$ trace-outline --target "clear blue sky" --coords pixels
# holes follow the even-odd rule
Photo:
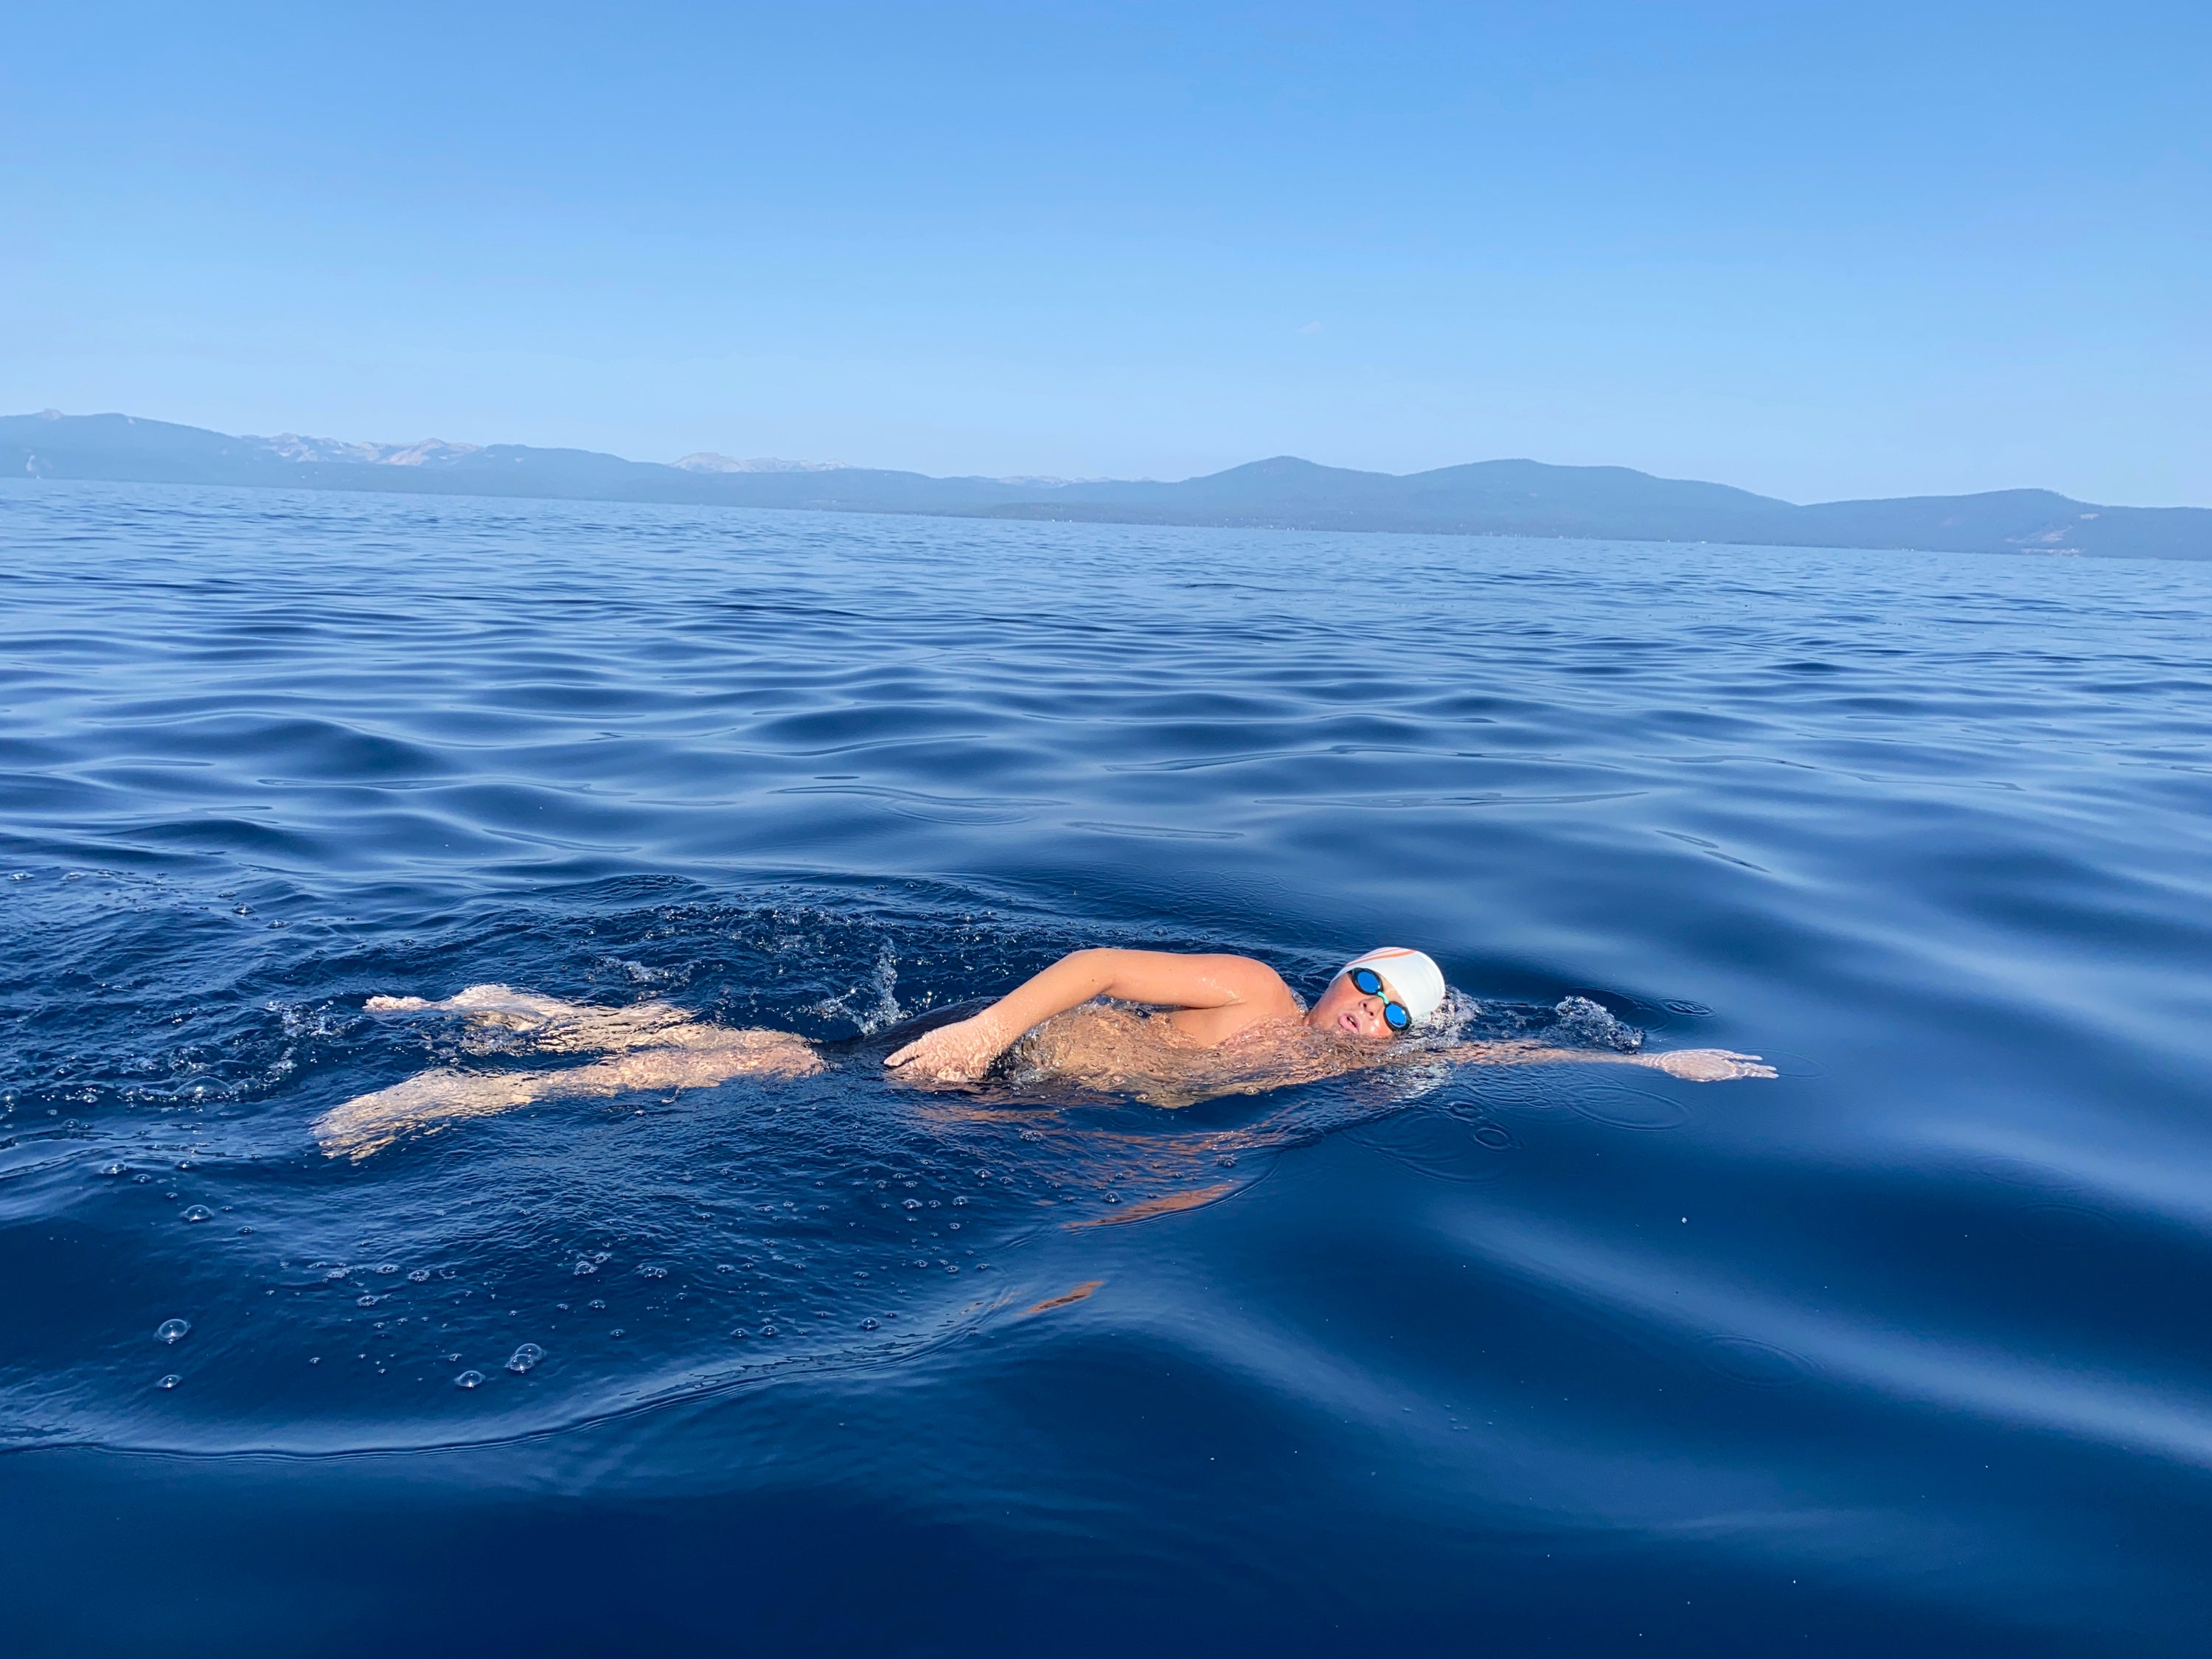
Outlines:
[[[2212,505],[2212,5],[2000,3],[1168,4],[325,6],[82,4],[14,10],[0,58],[11,158],[0,183],[0,412],[121,410],[240,431],[580,445],[658,460],[702,449],[966,472],[1180,477],[1278,453],[1394,472],[1499,456],[1631,465],[1808,499],[2043,484],[2098,501]]]

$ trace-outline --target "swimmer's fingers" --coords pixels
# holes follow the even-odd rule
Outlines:
[[[1650,1061],[1669,1075],[1687,1080],[1706,1082],[1746,1079],[1771,1079],[1778,1075],[1774,1067],[1763,1062],[1759,1056],[1719,1049],[1691,1049],[1669,1052],[1650,1057]]]
[[[913,1080],[946,1083],[963,1083],[974,1080],[974,1073],[955,1060],[933,1057],[918,1052],[918,1045],[909,1045],[884,1060],[885,1067]]]
[[[927,1033],[885,1058],[885,1067],[908,1075],[943,1082],[969,1082],[981,1075],[1000,1048],[992,1032],[971,1018]]]
[[[1710,1052],[1734,1067],[1728,1075],[1733,1079],[1773,1079],[1778,1076],[1778,1069],[1764,1061],[1760,1056],[1725,1050],[1714,1050]]]

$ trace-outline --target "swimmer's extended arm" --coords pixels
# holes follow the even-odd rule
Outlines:
[[[1176,1008],[1206,1009],[1249,1005],[1271,1016],[1295,1016],[1299,1006],[1275,971],[1253,958],[1225,954],[1199,955],[1099,948],[1076,951],[1062,958],[975,1017],[935,1030],[889,1055],[885,1066],[944,1081],[971,1081],[1027,1030],[1046,1019],[1101,996]]]
[[[1559,1063],[1618,1063],[1656,1069],[1680,1079],[1704,1082],[1746,1079],[1771,1079],[1778,1073],[1759,1057],[1717,1048],[1686,1049],[1649,1054],[1630,1054],[1599,1049],[1559,1048],[1534,1043],[1503,1042],[1462,1044],[1446,1052],[1450,1059],[1462,1063],[1488,1065],[1526,1065]]]

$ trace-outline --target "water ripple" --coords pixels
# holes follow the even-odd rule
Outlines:
[[[1310,1646],[1316,1539],[1353,1599],[1463,1633],[1506,1585],[1539,1573],[1623,1651],[1679,1589],[1742,1610],[1672,1650],[1830,1650],[2193,1653],[2202,1574],[2190,1543],[2212,1490],[2212,1342],[2191,1288],[2212,1270],[2208,1088],[2212,574],[2188,565],[1148,529],[25,483],[0,483],[0,1279],[12,1297],[0,1365],[0,1445],[405,1454],[457,1505],[497,1451],[507,1480],[590,1509],[613,1469],[648,1497],[695,1491],[702,1469],[777,1468],[815,1494],[898,1492],[919,1527],[1000,1522],[1263,1587],[1243,1639]],[[1159,1112],[1024,1084],[953,1101],[888,1088],[875,1061],[899,1021],[969,1006],[1082,943],[1255,951],[1316,990],[1352,950],[1389,939],[1425,945],[1496,1032],[1554,1030],[1571,995],[1666,1046],[1724,1045],[1777,1058],[1774,1084],[1701,1087],[1616,1067],[1422,1072]],[[367,999],[492,982],[803,1032],[837,1060],[807,1081],[537,1104],[348,1162],[323,1158],[307,1128],[331,1105],[435,1066],[559,1066],[447,1021],[374,1017]],[[295,1490],[346,1515],[346,1458],[327,1458]]]

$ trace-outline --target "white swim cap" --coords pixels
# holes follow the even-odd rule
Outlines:
[[[1425,1020],[1440,1006],[1446,994],[1446,983],[1439,966],[1422,951],[1400,947],[1384,947],[1373,950],[1346,964],[1340,975],[1361,967],[1373,968],[1417,1024]]]

